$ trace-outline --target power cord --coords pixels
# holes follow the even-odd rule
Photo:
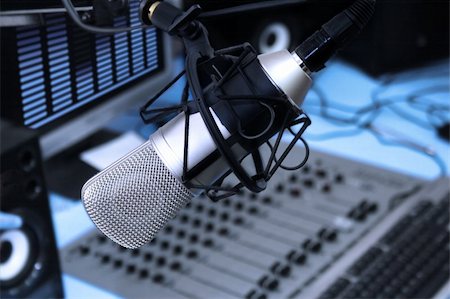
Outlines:
[[[231,7],[202,13],[199,18],[206,19],[211,18],[219,16],[228,15],[239,13],[243,13],[250,10],[261,9],[268,9],[275,6],[284,6],[303,3],[309,0],[281,0],[277,1],[264,1],[256,3],[246,4]],[[126,32],[143,29],[150,27],[151,26],[145,25],[134,26],[128,27],[121,27],[117,28],[111,27],[103,27],[95,26],[84,23],[78,14],[71,0],[61,0],[61,1],[67,12],[69,16],[75,24],[84,30],[96,34],[112,34]]]
[[[71,0],[61,0],[61,1],[67,12],[72,21],[82,29],[91,33],[98,34],[112,34],[124,32],[128,32],[134,30],[144,29],[150,26],[142,25],[129,27],[111,28],[94,26],[84,23],[78,14]]]
[[[347,130],[338,130],[321,134],[308,134],[306,139],[317,141],[322,141],[353,136],[366,132],[370,133],[382,144],[392,146],[401,146],[422,154],[432,159],[439,168],[441,177],[446,174],[446,169],[445,164],[441,157],[430,147],[421,145],[407,138],[403,134],[374,125],[375,121],[384,108],[389,109],[403,119],[408,122],[425,129],[434,130],[441,136],[447,136],[448,132],[450,107],[449,103],[439,102],[437,103],[428,97],[435,93],[449,93],[449,85],[435,85],[430,87],[422,88],[399,98],[389,98],[381,99],[379,95],[393,83],[399,79],[391,75],[380,87],[375,89],[371,94],[371,103],[365,106],[358,108],[330,101],[322,90],[316,85],[312,86],[312,90],[317,96],[319,103],[307,101],[305,106],[315,106],[319,108],[318,112],[313,110],[308,110],[308,113],[317,114],[327,121],[339,126],[346,127],[352,126],[354,128]],[[423,121],[416,117],[409,114],[394,105],[404,102],[410,107],[426,114],[428,122]],[[443,77],[448,77],[448,73],[438,72],[434,78]],[[336,116],[337,113],[341,113],[348,116]],[[442,114],[447,112],[447,116]],[[439,123],[435,122],[438,118]]]

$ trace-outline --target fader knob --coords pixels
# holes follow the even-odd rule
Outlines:
[[[280,262],[276,262],[272,265],[271,270],[274,274],[279,275],[283,277],[285,277],[289,276],[291,272],[291,268],[287,265],[281,264]]]
[[[105,256],[104,254],[101,258],[101,262],[102,264],[106,264],[110,262],[111,258],[110,256],[105,254]]]
[[[123,263],[123,261],[119,259],[116,259],[113,263],[113,267],[117,269],[122,267]]]
[[[81,255],[85,255],[89,254],[90,250],[90,248],[88,246],[82,245],[79,248],[79,250]]]
[[[153,258],[153,254],[150,252],[148,252],[144,254],[144,260],[148,262],[152,260]]]
[[[321,245],[320,241],[308,239],[303,242],[302,246],[305,250],[309,250],[309,251],[317,253],[318,252],[321,250]]]
[[[153,281],[156,283],[161,284],[159,283],[164,283],[165,279],[165,276],[164,275],[159,273],[160,274],[156,274],[153,278]]]
[[[135,272],[136,270],[136,266],[132,264],[129,264],[126,268],[126,272],[129,274],[131,274]]]
[[[166,258],[162,256],[158,257],[156,260],[156,264],[161,267],[165,265],[166,263]]]
[[[258,283],[260,286],[266,289],[271,291],[275,290],[278,286],[279,284],[278,280],[275,279],[267,276],[262,277]]]
[[[181,263],[177,261],[175,261],[170,264],[170,269],[174,271],[179,271],[181,268]]]
[[[144,279],[148,277],[149,275],[149,273],[147,269],[141,269],[139,272],[139,277],[142,279]]]
[[[289,252],[286,257],[289,261],[296,263],[297,265],[301,265],[305,263],[307,258],[307,256],[305,253],[298,251],[293,250]]]
[[[336,240],[338,232],[337,231],[337,230],[330,228],[322,228],[318,233],[319,238],[320,238],[323,240],[329,241],[331,242]]]

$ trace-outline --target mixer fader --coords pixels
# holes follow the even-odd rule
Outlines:
[[[353,245],[409,194],[418,190],[422,184],[420,180],[341,158],[313,151],[307,164],[296,172],[280,170],[271,181],[267,190],[259,195],[246,192],[214,203],[206,197],[195,198],[150,243],[138,249],[130,250],[120,247],[95,230],[64,249],[61,254],[64,271],[122,296],[129,297],[170,298],[288,298],[298,294],[331,266]],[[297,147],[292,157],[301,157],[304,153]]]

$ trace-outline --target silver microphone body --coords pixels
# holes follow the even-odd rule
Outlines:
[[[185,113],[180,114],[156,131],[149,139],[158,155],[171,172],[178,180],[182,181],[185,142],[184,138],[185,126]],[[216,150],[216,146],[204,123],[200,113],[197,113],[189,115],[189,125],[187,159],[187,170],[190,170],[211,154]],[[216,181],[219,177],[223,175],[227,169],[226,162],[222,159],[218,159],[213,162],[203,171],[190,181],[194,184],[207,186]],[[231,134],[220,121],[212,109],[210,109],[216,123],[225,139],[229,138]],[[200,194],[202,190],[191,190],[195,194]]]
[[[188,189],[182,182],[185,141],[185,114],[181,113],[150,136],[149,140],[89,180],[83,187],[81,196],[87,212],[97,227],[108,237],[122,246],[129,248],[137,248],[148,242],[193,198],[201,193],[202,189]],[[307,71],[301,68],[296,56],[284,50],[258,56],[259,63],[272,83],[289,98],[293,106],[301,105],[311,84],[311,80]],[[216,150],[216,146],[200,114],[200,112],[189,115],[187,170],[191,169],[203,161]],[[190,180],[191,184],[208,186],[230,170],[225,160],[220,157],[212,161],[198,174]],[[216,123],[224,138],[229,138],[231,134],[212,110],[210,109]],[[237,144],[231,148],[237,157],[244,158],[248,153]]]
[[[86,211],[99,229],[112,240],[124,247],[131,248],[137,248],[153,239],[158,231],[164,227],[192,198],[201,193],[200,189],[189,190],[182,182],[183,166],[185,114],[181,113],[150,136],[149,140],[92,178],[83,186],[82,197]],[[188,169],[194,167],[215,150],[214,142],[208,133],[199,113],[189,115]],[[195,184],[202,185],[209,185],[227,171],[227,166],[223,159],[217,159],[191,181]],[[219,120],[215,118],[224,137],[229,137],[230,133],[221,124]]]

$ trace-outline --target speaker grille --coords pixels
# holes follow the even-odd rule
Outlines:
[[[189,202],[193,195],[180,181],[175,178],[156,153],[151,143],[148,141],[135,150],[89,180],[82,189],[82,197],[86,210],[93,221],[104,234],[122,246],[129,248],[136,248],[150,241],[166,224],[170,219],[175,217],[178,211]]]

